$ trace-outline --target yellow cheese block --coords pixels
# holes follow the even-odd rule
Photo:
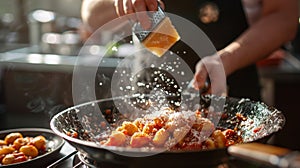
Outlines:
[[[179,40],[180,40],[180,37],[174,26],[173,26],[169,17],[165,17],[158,25],[146,38],[143,42],[142,42],[145,47],[146,48],[154,54],[159,57],[161,57],[166,52]]]

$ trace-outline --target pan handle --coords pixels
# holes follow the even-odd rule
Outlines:
[[[270,166],[273,166],[281,168],[293,168],[300,167],[300,152],[296,151],[292,151],[288,149],[259,143],[247,143],[243,144],[235,145],[228,147],[228,153],[232,156],[250,161],[254,161],[260,163],[266,164]]]

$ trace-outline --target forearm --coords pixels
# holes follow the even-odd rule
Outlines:
[[[92,32],[96,30],[103,25],[108,22],[118,17],[115,10],[114,5],[114,0],[83,0],[81,11],[81,15],[83,23],[87,26],[89,27],[90,31],[92,31]]]
[[[297,30],[298,20],[298,9],[289,9],[292,10],[288,12],[284,11],[280,11],[264,14],[266,15],[249,29],[242,34],[238,39],[225,48],[219,52],[224,65],[226,75],[228,75],[239,69],[256,62],[257,61],[266,57],[273,51],[277,49],[285,43],[292,39],[295,35]]]

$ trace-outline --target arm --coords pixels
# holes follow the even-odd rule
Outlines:
[[[296,34],[298,22],[298,0],[263,0],[263,4],[262,13],[261,19],[240,36],[237,40],[219,52],[219,53],[224,64],[226,75],[230,74],[237,70],[264,58],[277,49],[285,43],[293,39]]]
[[[206,78],[209,72],[212,85],[221,80],[214,76],[220,76],[220,74],[217,75],[213,70],[216,66],[224,67],[224,74],[227,76],[239,69],[242,68],[268,56],[271,52],[277,49],[285,43],[294,38],[297,30],[298,20],[298,0],[263,0],[262,14],[261,19],[254,24],[238,38],[233,42],[222,50],[218,51],[218,55],[207,57],[198,63],[196,67],[196,70],[194,86],[197,90],[203,87]],[[215,62],[213,64],[207,62]]]
[[[89,31],[93,32],[106,23],[118,17],[114,7],[114,0],[83,0],[81,10],[81,15],[83,23],[89,30]]]

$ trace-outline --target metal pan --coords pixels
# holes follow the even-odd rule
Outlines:
[[[65,142],[61,137],[55,134],[52,130],[43,128],[20,128],[16,129],[12,129],[1,131],[0,132],[0,139],[4,139],[6,135],[10,133],[17,132],[21,133],[24,137],[28,136],[30,137],[34,137],[40,135],[44,136],[46,138],[47,142],[47,152],[44,154],[30,160],[13,164],[5,165],[0,165],[1,168],[20,168],[41,167],[45,167],[59,157],[59,153],[61,149]]]
[[[120,115],[118,104],[124,102],[124,99],[133,99],[131,98],[122,97],[95,101],[75,106],[59,113],[52,118],[50,125],[52,130],[58,135],[64,138],[72,145],[76,147],[79,152],[101,164],[111,163],[117,167],[151,167],[155,166],[164,167],[181,167],[204,166],[212,166],[220,164],[229,159],[229,154],[226,148],[212,150],[190,151],[178,151],[174,152],[168,151],[158,153],[151,155],[154,151],[142,150],[138,148],[110,147],[106,147],[102,146],[97,143],[97,136],[102,130],[100,123],[104,121],[103,117],[108,121],[113,123],[122,120],[124,114]],[[240,99],[228,97],[202,96],[200,103],[192,101],[186,104],[188,108],[202,107],[205,108],[209,107],[212,103],[224,102],[224,113],[227,117],[222,117],[218,123],[218,127],[225,128],[236,128],[242,132],[243,139],[245,143],[256,142],[264,142],[273,134],[283,128],[285,121],[283,114],[276,109],[260,102],[254,102],[248,99]],[[248,118],[249,124],[243,124],[235,122],[236,113],[240,113]],[[66,131],[76,130],[79,134],[79,138],[73,138],[67,135]],[[213,107],[216,109],[220,108],[218,105]],[[109,115],[106,115],[107,109],[109,109]],[[126,110],[126,107],[121,108]]]

